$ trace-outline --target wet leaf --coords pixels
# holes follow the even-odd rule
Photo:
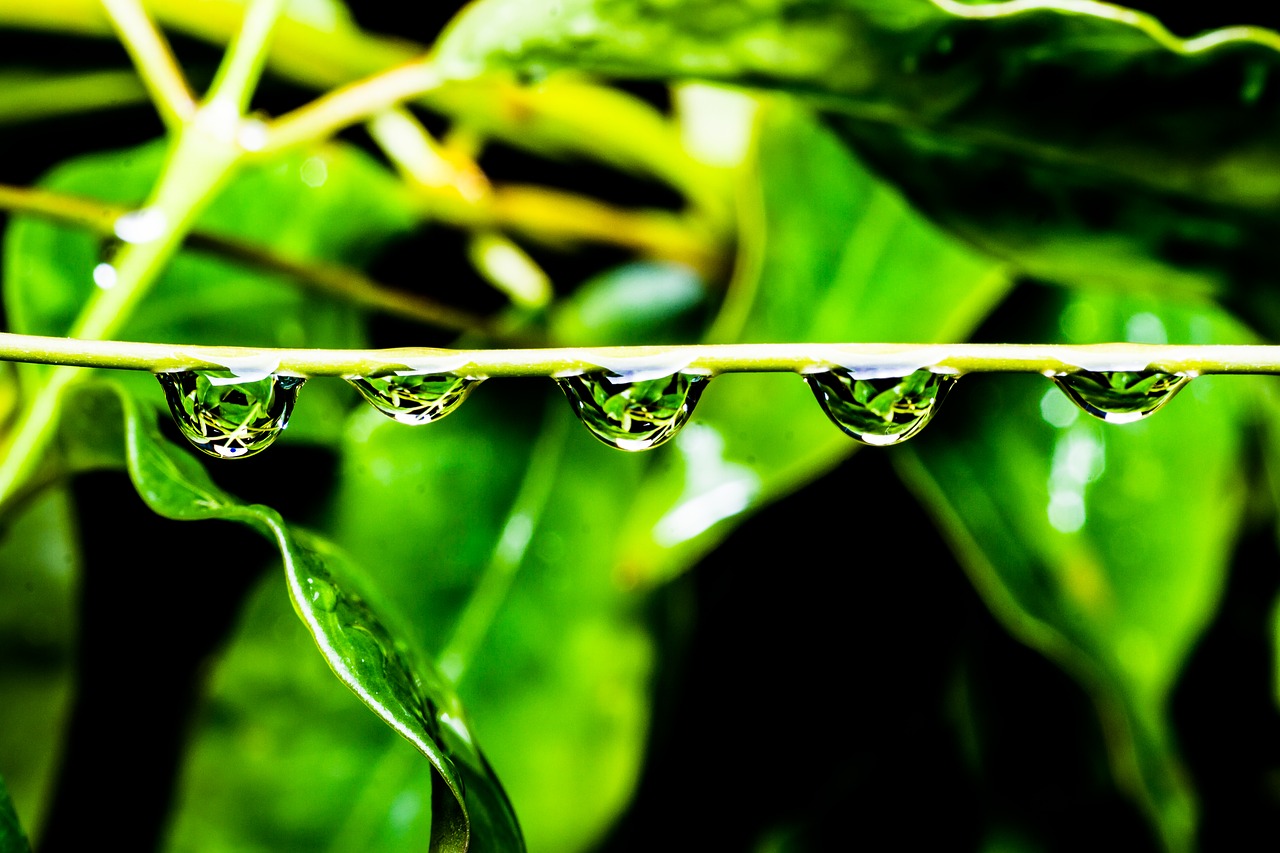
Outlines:
[[[597,443],[573,418],[568,405],[550,381],[532,385],[493,381],[479,388],[458,411],[436,424],[405,428],[366,408],[350,417],[331,529],[337,542],[364,562],[377,561],[380,584],[401,606],[425,647],[436,651],[446,672],[461,672],[458,688],[485,748],[514,803],[532,851],[589,850],[628,803],[637,780],[647,736],[654,645],[642,613],[645,596],[622,586],[608,568],[615,526],[629,504],[643,462]]]
[[[67,491],[51,487],[6,519],[0,537],[0,770],[20,811],[36,839],[51,801],[64,750],[64,737],[71,712],[76,676],[76,646],[81,557],[77,525]]]
[[[810,112],[792,102],[773,98],[762,106],[755,154],[749,166],[739,269],[709,335],[714,342],[882,341],[919,342],[962,340],[1010,287],[1000,266],[966,249],[915,214],[896,193],[869,174]],[[677,451],[655,458],[622,533],[617,559],[621,572],[634,581],[655,581],[683,572],[754,510],[830,470],[858,446],[827,420],[804,381],[796,375],[736,374],[716,378],[704,394],[692,421],[673,442]]]
[[[380,247],[409,230],[414,220],[406,193],[390,174],[353,148],[330,146],[243,170],[223,190],[196,225],[200,230],[268,247],[275,253],[291,259],[367,263]],[[145,303],[119,334],[120,339],[186,343],[286,347],[359,347],[366,343],[360,314],[338,300],[306,292],[276,276],[190,249],[179,254],[163,274]],[[113,244],[79,228],[19,215],[9,227],[4,244],[4,296],[11,332],[63,336],[94,289],[94,267],[110,260]],[[47,189],[127,205],[144,201],[166,153],[163,144],[154,143],[125,151],[88,155],[62,164],[41,182]],[[330,441],[351,394],[340,384],[317,385],[288,433],[289,440]],[[128,377],[142,386],[148,379]]]
[[[1147,809],[1169,849],[1191,849],[1198,811],[1192,788],[1180,761],[1169,718],[1169,696],[1193,646],[1216,610],[1244,506],[1243,443],[1249,412],[1247,378],[1205,377],[1194,380],[1178,397],[1148,419],[1125,425],[1106,424],[1089,417],[1043,377],[1007,377],[985,383],[952,413],[946,438],[905,448],[900,469],[950,537],[961,560],[994,613],[1018,638],[1057,661],[1085,684],[1098,702],[1116,777]],[[1068,331],[1082,323],[1103,339],[1121,339],[1135,316],[1166,331],[1171,342],[1240,343],[1249,338],[1215,311],[1096,296],[1074,301],[1064,314]],[[1029,337],[1053,329],[1043,323],[1027,329]]]
[[[473,5],[444,37],[439,54],[459,76],[506,68],[532,74],[567,68],[626,78],[699,79],[803,93],[831,114],[847,140],[883,175],[899,185],[915,205],[958,233],[1038,277],[1071,285],[1087,283],[1165,292],[1218,291],[1269,332],[1280,328],[1280,309],[1270,295],[1270,250],[1280,233],[1271,214],[1280,198],[1280,167],[1276,154],[1280,35],[1245,25],[1185,39],[1173,36],[1153,17],[1107,4],[1057,3],[1016,4],[858,0],[669,3],[581,0],[565,3],[487,0]]]
[[[245,505],[217,487],[194,458],[175,450],[157,435],[150,412],[122,392],[129,471],[140,496],[156,513],[178,520],[224,519],[249,525],[271,539],[281,552],[291,601],[333,672],[382,720],[416,747],[438,772],[433,778],[431,850],[462,851],[472,842],[477,849],[522,850],[520,834],[501,789],[473,741],[456,696],[428,661],[424,660],[404,638],[404,631],[389,621],[387,605],[376,603],[355,567],[318,536],[288,528],[278,514],[263,505]]]

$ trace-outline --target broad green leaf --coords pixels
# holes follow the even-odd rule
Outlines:
[[[3,777],[0,777],[0,853],[30,853],[30,848],[8,793]]]
[[[291,530],[274,511],[261,505],[245,505],[215,486],[198,462],[189,455],[175,451],[157,433],[148,409],[141,409],[129,394],[121,393],[129,471],[140,496],[158,514],[180,520],[223,519],[243,523],[263,533],[277,546],[283,559],[290,599],[333,672],[380,718],[424,754],[438,773],[433,784],[431,850],[464,851],[473,843],[479,849],[519,850],[524,846],[506,798],[473,741],[456,695],[403,638],[403,631],[388,621],[386,604],[378,605],[364,587],[357,569],[327,543],[312,534]]]
[[[531,849],[560,853],[591,848],[628,802],[637,779],[647,735],[653,648],[642,613],[645,597],[623,586],[609,568],[616,523],[629,503],[644,460],[603,447],[574,422],[567,403],[549,381],[533,386],[493,379],[477,389],[460,409],[438,423],[417,427],[401,425],[368,408],[351,414],[331,529],[336,540],[359,560],[378,564],[380,585],[402,606],[425,646],[439,652],[446,672],[460,672],[459,692],[475,723],[475,729],[513,801]]]
[[[964,379],[952,397],[946,434],[900,450],[901,471],[949,535],[964,566],[993,611],[1017,637],[1060,663],[1090,690],[1099,706],[1117,779],[1144,804],[1169,850],[1190,849],[1195,837],[1197,804],[1178,757],[1167,709],[1171,692],[1194,643],[1215,613],[1246,498],[1243,453],[1251,377],[1197,378],[1174,400],[1147,419],[1127,425],[1102,424],[1077,409],[1057,388],[1039,376]],[[1061,317],[1068,343],[1140,337],[1197,343],[1238,343],[1249,338],[1214,310],[1099,295],[1074,300]],[[1024,334],[1038,340],[1057,337],[1052,326],[1032,319]]]
[[[77,601],[81,560],[78,531],[68,494],[61,488],[46,489],[7,519],[0,536],[0,772],[36,840],[52,796],[63,753],[63,740],[71,712],[76,673]]]
[[[471,6],[445,36],[438,51],[447,69],[460,76],[505,69],[534,74],[564,68],[628,78],[699,79],[804,93],[832,114],[847,138],[880,173],[901,186],[914,204],[958,233],[1039,277],[1068,284],[1103,284],[1134,289],[1225,292],[1260,328],[1280,329],[1280,314],[1270,296],[1270,251],[1280,232],[1271,214],[1280,198],[1275,77],[1280,70],[1280,34],[1256,27],[1233,27],[1182,40],[1149,16],[1100,2],[962,3],[951,0],[779,0],[747,4],[711,0],[674,4],[649,0],[484,0]]]
[[[923,220],[892,190],[872,177],[810,112],[791,102],[776,98],[762,105],[755,152],[748,168],[738,270],[710,335],[715,342],[949,341],[962,339],[1007,291],[1009,282],[1000,266],[973,253]],[[634,580],[658,580],[682,572],[754,510],[828,471],[859,446],[827,420],[804,381],[795,375],[740,374],[713,379],[691,421],[674,442],[677,452],[658,456],[649,468],[621,538],[617,562]]]
[[[363,264],[391,240],[408,232],[414,220],[408,197],[393,176],[355,149],[335,144],[243,170],[224,189],[196,225],[202,230],[266,247],[285,258]],[[359,313],[337,299],[304,292],[280,278],[203,253],[185,251],[175,258],[141,308],[119,334],[124,339],[167,342],[259,346],[359,347],[365,342]],[[5,304],[12,332],[64,335],[94,289],[94,267],[110,259],[111,243],[79,229],[34,218],[16,217],[6,235],[4,256]],[[166,152],[160,142],[134,149],[86,156],[59,166],[42,183],[49,189],[131,206],[145,199]],[[350,395],[340,384],[324,383],[306,391],[307,402],[287,433],[291,440],[331,440]],[[148,380],[130,377],[137,387]]]

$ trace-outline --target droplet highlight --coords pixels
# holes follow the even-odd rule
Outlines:
[[[557,379],[558,384],[572,405],[577,416],[594,436],[610,446],[627,451],[641,451],[656,447],[671,439],[688,420],[708,381],[707,376],[678,372],[667,376],[648,380],[627,381],[600,373],[579,375]]]
[[[303,378],[273,375],[257,380],[247,381],[237,378],[229,371],[176,371],[155,374],[165,393],[171,412],[182,434],[195,446],[208,455],[225,459],[245,458],[257,454],[273,443],[288,424]]]
[[[954,375],[938,373],[922,368],[904,376],[859,379],[846,369],[838,368],[818,373],[806,374],[805,378],[829,419],[848,435],[865,444],[877,446],[887,446],[900,443],[915,435],[926,426],[957,379]]]
[[[382,377],[355,377],[348,380],[371,405],[384,414],[402,424],[417,425],[439,420],[456,409],[482,380],[439,373],[425,374],[393,375]]]
[[[1145,418],[1163,406],[1179,392],[1191,379],[1190,375],[1148,371],[1112,371],[1100,372],[1082,370],[1055,375],[1050,377],[1074,403],[1087,413],[1105,422],[1117,424],[1129,423]]]

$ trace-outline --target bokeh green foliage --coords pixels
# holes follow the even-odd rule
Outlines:
[[[654,616],[654,604],[754,514],[842,466],[858,446],[828,422],[799,376],[737,375],[714,379],[681,434],[652,454],[627,455],[602,446],[577,425],[554,384],[490,380],[441,423],[407,428],[370,409],[340,380],[309,380],[278,456],[262,455],[257,478],[286,480],[288,447],[316,448],[335,464],[310,533],[247,495],[231,497],[172,435],[157,433],[161,393],[145,375],[88,390],[69,408],[38,499],[13,514],[0,556],[0,770],[36,843],[54,792],[75,670],[77,527],[65,479],[88,469],[124,470],[152,509],[216,532],[208,518],[238,519],[277,544],[287,571],[265,573],[211,663],[182,763],[163,845],[169,850],[459,849],[459,804],[467,808],[474,849],[556,851],[596,849],[628,810],[650,752],[656,712],[683,647]],[[927,0],[733,3],[642,0],[482,0],[465,10],[434,48],[440,68],[463,79],[436,104],[462,124],[543,157],[583,154],[632,180],[664,181],[706,218],[688,226],[731,230],[725,277],[631,256],[559,287],[544,324],[551,343],[957,341],[988,327],[1015,341],[1235,343],[1268,340],[1277,321],[1265,251],[1273,244],[1274,110],[1268,111],[1280,36],[1248,28],[1214,46],[1175,39],[1153,19],[1050,4],[1019,14]],[[1152,419],[1120,428],[1087,420],[1042,377],[963,380],[926,436],[887,452],[1003,627],[1077,678],[1097,704],[1114,782],[1144,810],[1158,844],[1173,851],[1196,846],[1198,799],[1169,718],[1170,697],[1199,637],[1215,616],[1239,531],[1273,509],[1257,480],[1256,424],[1274,405],[1253,379],[1199,379]],[[200,230],[268,246],[290,258],[368,266],[392,243],[436,250],[415,228],[421,211],[389,167],[354,142],[337,140],[240,171],[196,225]],[[357,347],[381,340],[375,317],[223,258],[183,251],[126,330],[128,337],[182,343]],[[4,300],[11,331],[62,333],[92,288],[92,268],[111,247],[68,225],[15,216],[4,237]],[[162,144],[85,152],[47,174],[44,187],[130,205],[142,201],[161,163]],[[672,116],[619,91],[559,72],[662,81],[675,91]],[[134,542],[130,559],[159,573],[178,569],[166,544]],[[512,90],[534,92],[529,128],[503,123]],[[308,577],[334,583],[348,607],[327,610],[305,592]],[[826,550],[788,537],[789,561],[823,563]],[[377,718],[334,675],[360,693],[391,696]],[[475,276],[436,290],[463,299]],[[696,110],[719,107],[720,122],[700,121]],[[877,493],[862,486],[845,513]],[[275,67],[296,73],[286,46]],[[355,36],[339,28],[334,55]],[[291,5],[292,26],[311,6]]]

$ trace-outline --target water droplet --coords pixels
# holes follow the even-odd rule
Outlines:
[[[457,408],[481,380],[447,374],[411,374],[380,377],[356,377],[348,380],[368,402],[384,414],[403,424],[416,425],[439,420]]]
[[[92,277],[95,285],[104,290],[110,289],[115,286],[118,280],[118,270],[110,263],[103,262],[96,265],[92,272]]]
[[[1151,371],[1120,371],[1098,372],[1082,370],[1050,377],[1072,401],[1088,414],[1110,423],[1131,423],[1150,415],[1170,400],[1190,380],[1192,376]]]
[[[304,381],[301,377],[271,376],[254,381],[239,379],[229,371],[177,371],[156,374],[164,390],[172,414],[184,436],[196,447],[209,455],[221,458],[243,458],[256,454],[270,445],[286,427],[294,406],[298,390]]]
[[[306,595],[317,607],[326,612],[333,612],[337,605],[337,593],[332,584],[322,579],[308,576],[305,580],[306,586]]]
[[[956,376],[919,369],[905,376],[859,379],[854,378],[850,371],[842,368],[805,375],[806,379],[828,417],[847,434],[868,445],[885,446],[901,443],[919,432],[930,420],[947,393],[957,380]]]
[[[556,379],[580,419],[595,436],[605,443],[622,450],[639,451],[653,448],[672,438],[689,418],[710,377],[679,372],[650,380],[628,381],[598,373]]]
[[[158,207],[144,207],[121,215],[114,223],[114,233],[122,242],[138,244],[152,242],[163,237],[168,228],[167,215]]]

